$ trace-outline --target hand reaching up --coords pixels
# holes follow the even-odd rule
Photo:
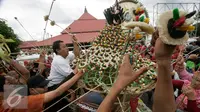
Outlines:
[[[156,60],[170,60],[174,50],[176,46],[168,45],[163,43],[159,37],[156,42],[155,49],[155,54]]]
[[[121,90],[127,86],[132,82],[137,79],[140,75],[147,71],[147,67],[141,68],[141,69],[137,71],[133,71],[132,69],[132,65],[130,63],[129,55],[125,55],[121,66],[119,70],[119,74],[115,83],[116,86],[117,84],[117,88]]]
[[[45,57],[46,53],[47,52],[43,51],[40,53],[40,57]]]
[[[81,77],[83,76],[86,71],[85,69],[78,70],[77,68],[76,75],[77,75]]]
[[[132,71],[132,65],[130,63],[129,55],[125,55],[121,66],[120,65],[119,74],[116,81],[113,86],[110,90],[110,91],[104,100],[99,107],[97,111],[98,112],[110,112],[112,109],[113,105],[116,100],[117,96],[121,91],[122,90],[132,82],[138,78],[138,76],[139,76],[145,72],[146,70],[147,72],[147,68],[142,68],[138,71]]]
[[[183,94],[185,94],[188,98],[190,100],[196,100],[196,94],[194,90],[191,86],[183,86],[182,89]]]
[[[78,43],[77,42],[78,40],[77,39],[73,34],[72,38],[72,42]]]
[[[196,73],[195,71],[191,82],[191,86],[196,89],[199,89],[200,87],[200,72],[198,71],[196,71]]]
[[[181,55],[179,55],[176,61],[175,70],[176,72],[180,72],[185,68],[184,63],[185,61],[183,56]]]
[[[194,60],[198,59],[198,55],[196,54],[191,54],[189,57],[189,59]]]

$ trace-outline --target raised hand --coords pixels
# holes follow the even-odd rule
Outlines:
[[[185,61],[183,56],[181,55],[179,55],[176,61],[175,70],[176,72],[180,72],[185,68],[184,63]]]
[[[156,112],[175,112],[176,108],[176,106],[174,98],[174,94],[172,82],[171,73],[171,57],[176,46],[174,46],[168,45],[163,43],[159,37],[156,42],[155,48],[155,52],[156,62],[158,66],[157,70],[157,74],[158,74],[156,87],[154,95],[154,100],[153,111]],[[167,89],[167,93],[166,91]],[[166,102],[167,101],[169,102]]]
[[[119,74],[115,83],[120,90],[124,88],[129,85],[129,84],[135,80],[142,74],[147,71],[147,67],[141,68],[141,69],[137,71],[133,71],[132,69],[132,65],[130,64],[130,60],[129,55],[125,55],[121,66],[119,70]]]
[[[191,54],[189,57],[189,59],[195,60],[198,59],[198,55],[196,54]]]
[[[200,89],[200,72],[198,71],[196,71],[196,73],[195,71],[191,82],[191,86],[196,89]]]
[[[78,41],[76,37],[74,36],[72,36],[72,42],[76,42],[75,43]]]
[[[190,86],[183,86],[182,89],[183,94],[185,94],[188,98],[190,100],[196,100],[196,94],[194,89]]]
[[[163,43],[159,37],[156,42],[155,49],[155,54],[156,60],[170,60],[174,50],[176,46],[168,45]]]
[[[116,99],[118,94],[127,86],[132,82],[138,78],[138,76],[139,76],[145,72],[146,70],[147,72],[147,68],[142,68],[138,71],[132,71],[132,65],[130,64],[130,60],[129,55],[125,55],[121,66],[120,65],[119,74],[116,81],[110,90],[110,91],[104,100],[99,107],[97,111],[98,112],[109,112],[111,111],[113,106],[112,106],[114,103]]]
[[[46,52],[44,51],[43,50],[40,54],[40,58],[41,57],[45,58]]]

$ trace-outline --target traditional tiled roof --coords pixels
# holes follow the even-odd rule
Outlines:
[[[96,19],[95,17],[88,13],[87,9],[85,7],[85,10],[82,16],[77,20],[76,20],[66,28],[67,31],[71,33],[76,34],[76,36],[79,42],[83,43],[85,42],[89,42],[93,40],[99,34],[100,30],[102,30],[106,24],[106,20],[104,19]],[[72,36],[68,35],[65,31],[62,31],[61,35],[56,36],[49,39],[44,40],[42,41],[36,42],[33,44],[24,44],[23,42],[21,46],[20,44],[20,48],[30,48],[34,46],[48,46],[52,45],[53,42],[57,40],[61,40],[65,42],[64,43],[68,44],[72,44],[71,37]]]

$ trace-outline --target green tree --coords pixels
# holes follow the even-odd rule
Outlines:
[[[16,53],[17,51],[18,53],[19,49],[18,47],[21,42],[18,38],[16,34],[14,32],[12,28],[7,25],[5,20],[1,19],[0,20],[0,34],[2,34],[3,35],[5,39],[11,39],[15,41],[14,43],[7,43],[7,44],[9,47],[11,51],[12,52]]]

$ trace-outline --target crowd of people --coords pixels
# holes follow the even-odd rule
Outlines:
[[[25,61],[24,66],[15,61],[10,59],[5,61],[1,61],[0,74],[0,112],[38,112],[45,111],[56,112],[68,104],[76,99],[76,92],[73,91],[77,88],[77,82],[84,74],[85,70],[78,70],[77,67],[71,68],[70,64],[74,59],[80,55],[80,50],[77,43],[77,39],[73,36],[72,41],[74,45],[74,49],[73,54],[70,53],[63,41],[55,41],[52,46],[53,50],[56,55],[53,57],[49,57],[46,61],[45,56],[45,52],[40,53],[40,58],[32,63]],[[200,40],[187,46],[172,46],[164,44],[159,38],[158,32],[155,32],[152,39],[150,46],[146,46],[143,42],[134,47],[141,53],[142,57],[148,58],[155,62],[157,67],[157,81],[156,88],[149,92],[143,94],[141,98],[147,106],[153,110],[153,112],[193,112],[200,112],[200,69],[199,51],[198,49]],[[91,104],[96,104],[99,112],[110,112],[117,97],[122,90],[136,79],[142,74],[148,70],[148,68],[144,67],[137,71],[132,71],[130,61],[129,55],[126,54],[120,67],[118,76],[110,91],[104,98],[98,93],[93,92],[79,100]],[[4,95],[5,85],[27,85],[28,89],[28,96],[23,96],[21,102],[27,99],[27,109],[20,109],[20,103],[14,107],[11,107],[5,100]],[[130,99],[130,105],[132,112],[136,112],[138,98]],[[71,107],[61,110],[67,112],[75,111],[86,112],[86,110],[78,108],[79,109],[74,110]],[[64,97],[69,93],[71,97]],[[177,94],[174,93],[178,90]]]

